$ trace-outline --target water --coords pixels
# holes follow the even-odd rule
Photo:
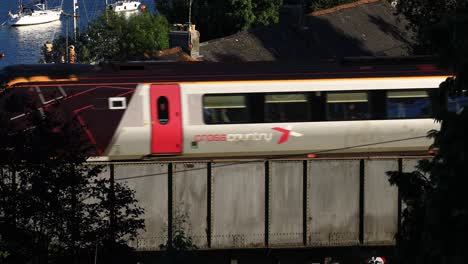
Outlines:
[[[68,30],[71,36],[73,29],[73,19],[70,18],[67,24],[67,17],[63,16],[60,21],[39,25],[19,27],[10,27],[6,25],[0,28],[0,53],[5,53],[6,56],[0,60],[0,68],[13,64],[20,64],[37,63],[40,59],[41,46],[48,40],[52,41],[56,36],[65,35],[68,23]],[[87,26],[89,22],[96,18],[105,8],[105,0],[78,0],[79,9],[78,9],[80,17],[78,21],[79,27],[83,29]],[[17,5],[17,0],[0,0],[0,24],[7,20],[8,16],[8,9],[16,13]],[[64,0],[63,8],[65,13],[73,13],[73,0]],[[154,0],[142,0],[141,2],[150,10],[154,10]],[[49,6],[52,7],[60,4],[60,0],[48,0]],[[30,2],[25,0],[22,3]]]

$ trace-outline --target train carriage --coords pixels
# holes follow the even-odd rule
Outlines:
[[[291,155],[305,156],[309,153],[324,155],[414,155],[426,152],[431,142],[425,137],[428,131],[440,127],[433,121],[430,94],[450,75],[428,64],[366,65],[343,66],[334,64],[312,65],[304,62],[286,63],[241,63],[221,64],[197,63],[129,63],[97,66],[81,65],[27,65],[6,67],[1,74],[2,91],[0,106],[13,122],[22,123],[27,116],[25,106],[27,101],[42,112],[54,108],[59,109],[64,120],[76,120],[95,150],[90,160],[122,160],[191,158],[256,157],[287,157]],[[462,99],[453,101],[450,107],[461,108],[464,103]]]

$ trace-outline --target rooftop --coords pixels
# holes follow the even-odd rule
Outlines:
[[[278,24],[266,27],[245,31],[226,37],[205,42],[200,44],[200,53],[205,61],[262,61],[285,60],[311,60],[316,62],[345,57],[374,56],[404,56],[411,55],[411,34],[404,28],[407,22],[404,18],[395,15],[395,10],[387,1],[379,0],[362,0],[357,2],[303,15],[301,26],[295,26],[294,22],[284,19]],[[292,15],[293,20],[298,18]]]

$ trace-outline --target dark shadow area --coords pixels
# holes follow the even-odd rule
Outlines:
[[[280,25],[274,26],[270,32],[260,31],[254,32],[255,36],[260,40],[266,48],[276,50],[276,59],[281,60],[304,60],[319,61],[329,59],[334,59],[346,56],[367,56],[373,54],[365,49],[359,40],[347,36],[335,28],[327,21],[320,18],[312,17],[307,20],[307,26],[303,29],[291,28],[284,25]]]
[[[369,19],[370,22],[374,24],[383,32],[389,35],[393,38],[408,45],[411,45],[410,36],[409,36],[404,32],[402,28],[400,28],[394,24],[392,24],[380,17],[373,15],[368,15]]]
[[[203,46],[201,49],[205,60],[222,62],[251,61],[292,60],[306,60],[315,62],[319,62],[324,60],[340,58],[344,56],[371,56],[373,53],[366,49],[358,39],[347,36],[332,26],[328,21],[315,17],[310,19],[310,22],[313,26],[300,29],[279,24],[268,27],[241,32],[233,36],[213,41]]]
[[[318,16],[298,16],[296,10],[284,16],[279,24],[245,31],[223,38],[212,40],[201,45],[200,52],[204,60],[220,62],[253,61],[271,61],[275,60],[320,62],[340,59],[344,57],[383,56],[406,56],[411,54],[411,36],[405,28],[405,22],[399,17],[395,16],[392,8],[389,4],[382,2],[374,2]]]
[[[217,61],[222,61],[237,62],[241,62],[245,60],[240,56],[234,53],[230,54],[219,52],[214,52],[213,51],[212,56],[216,58]]]
[[[251,248],[241,249],[201,250],[190,252],[181,252],[171,255],[164,251],[158,252],[140,252],[141,264],[152,263],[177,264],[182,263],[231,264],[231,263],[254,264],[273,264],[280,263],[293,264],[324,263],[327,259],[329,263],[335,263],[358,264],[366,263],[370,256],[385,256],[390,262],[393,258],[395,248],[390,246],[375,246],[361,247],[352,246],[348,247],[303,248],[287,248],[281,249],[277,248],[255,249]]]

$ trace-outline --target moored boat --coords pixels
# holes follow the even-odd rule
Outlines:
[[[46,0],[41,0],[41,1],[30,6],[24,6],[20,0],[17,13],[13,13],[9,11],[8,25],[12,26],[21,26],[41,24],[47,23],[59,20],[62,13],[62,5],[52,8],[48,8]]]
[[[138,9],[141,4],[141,2],[140,1],[124,0],[119,0],[112,4],[109,4],[107,7],[115,12],[123,12],[134,11],[138,10]]]

